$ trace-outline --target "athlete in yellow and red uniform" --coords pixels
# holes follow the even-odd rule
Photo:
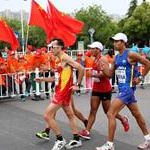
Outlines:
[[[60,59],[60,63],[58,65],[56,69],[55,76],[50,78],[37,78],[36,81],[39,82],[43,81],[47,82],[51,82],[55,81],[56,87],[56,88],[52,102],[49,105],[46,110],[45,117],[45,119],[48,125],[54,132],[56,136],[56,141],[52,150],[56,149],[59,150],[63,148],[65,146],[67,149],[81,146],[82,144],[81,140],[79,138],[76,122],[76,119],[72,108],[71,101],[71,97],[72,91],[76,91],[79,90],[79,86],[83,77],[84,73],[84,70],[82,66],[74,61],[71,57],[63,52],[64,42],[60,39],[54,39],[50,44],[52,52],[53,52],[54,56],[56,56]],[[73,140],[71,140],[69,144],[66,145],[66,141],[65,140],[62,136],[61,132],[54,118],[55,113],[61,108],[62,108],[67,116],[68,116],[69,122],[70,126],[71,125],[73,136]],[[73,86],[73,68],[77,69],[79,73],[78,74],[77,84]]]
[[[72,91],[73,81],[73,70],[72,66],[68,65],[64,65],[66,66],[58,66],[56,73],[59,79],[58,84],[59,85],[56,85],[55,89],[55,93],[53,101],[53,103],[58,104],[69,105],[71,98]],[[61,65],[61,61],[60,63],[57,65]],[[63,55],[62,56],[63,58]]]

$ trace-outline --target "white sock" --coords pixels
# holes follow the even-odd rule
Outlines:
[[[150,134],[144,136],[145,140],[150,140]]]
[[[107,144],[111,147],[113,147],[113,142],[107,141]]]

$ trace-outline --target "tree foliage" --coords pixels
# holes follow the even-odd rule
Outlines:
[[[146,2],[143,2],[142,4],[135,9],[131,17],[128,18],[125,22],[123,27],[123,31],[130,37],[129,40],[130,44],[131,42],[140,41],[148,41],[150,36],[150,4]]]
[[[86,45],[90,43],[90,37],[88,31],[90,28],[94,28],[95,32],[94,34],[94,38],[95,42],[97,40],[103,43],[103,44],[107,44],[108,37],[112,35],[114,32],[118,30],[116,23],[113,23],[110,17],[106,13],[106,12],[102,10],[101,6],[96,5],[85,8],[81,8],[80,10],[76,11],[75,16],[78,19],[84,22],[85,24],[85,26],[81,35],[78,36],[78,40],[80,40],[84,41]]]
[[[127,15],[127,19],[128,18],[132,16],[132,14],[137,6],[137,0],[133,0],[130,2],[130,6],[126,15]]]

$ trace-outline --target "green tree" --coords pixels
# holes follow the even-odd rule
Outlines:
[[[142,4],[135,9],[131,17],[127,19],[123,27],[123,29],[127,34],[129,37],[129,42],[131,43],[137,41],[148,41],[148,40],[150,37],[150,4],[147,2],[143,2]]]
[[[133,0],[130,2],[130,6],[126,15],[127,15],[127,19],[128,18],[132,16],[132,14],[137,6],[137,0]]]
[[[94,28],[95,32],[94,37],[95,42],[97,40],[103,43],[104,44],[109,44],[108,39],[108,37],[117,32],[118,31],[118,27],[117,27],[116,23],[112,22],[112,18],[109,17],[104,10],[102,10],[101,6],[96,5],[85,8],[81,8],[80,10],[76,11],[74,17],[84,22],[85,24],[83,31],[81,35],[78,35],[78,40],[83,40],[86,45],[90,43],[90,39],[88,31],[90,28]]]
[[[31,27],[30,26],[29,31],[28,43],[32,45],[36,48],[40,48],[41,47],[46,46],[46,36],[44,30],[40,29],[42,28],[36,27]]]

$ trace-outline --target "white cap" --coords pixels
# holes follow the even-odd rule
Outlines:
[[[96,41],[97,42],[94,42],[90,45],[87,46],[90,48],[97,48],[101,50],[103,50],[103,46],[100,42]]]
[[[111,39],[116,40],[121,40],[125,42],[126,44],[128,40],[126,35],[123,33],[117,33],[115,36],[111,37]]]
[[[51,47],[52,47],[52,44],[51,43],[46,46]]]

